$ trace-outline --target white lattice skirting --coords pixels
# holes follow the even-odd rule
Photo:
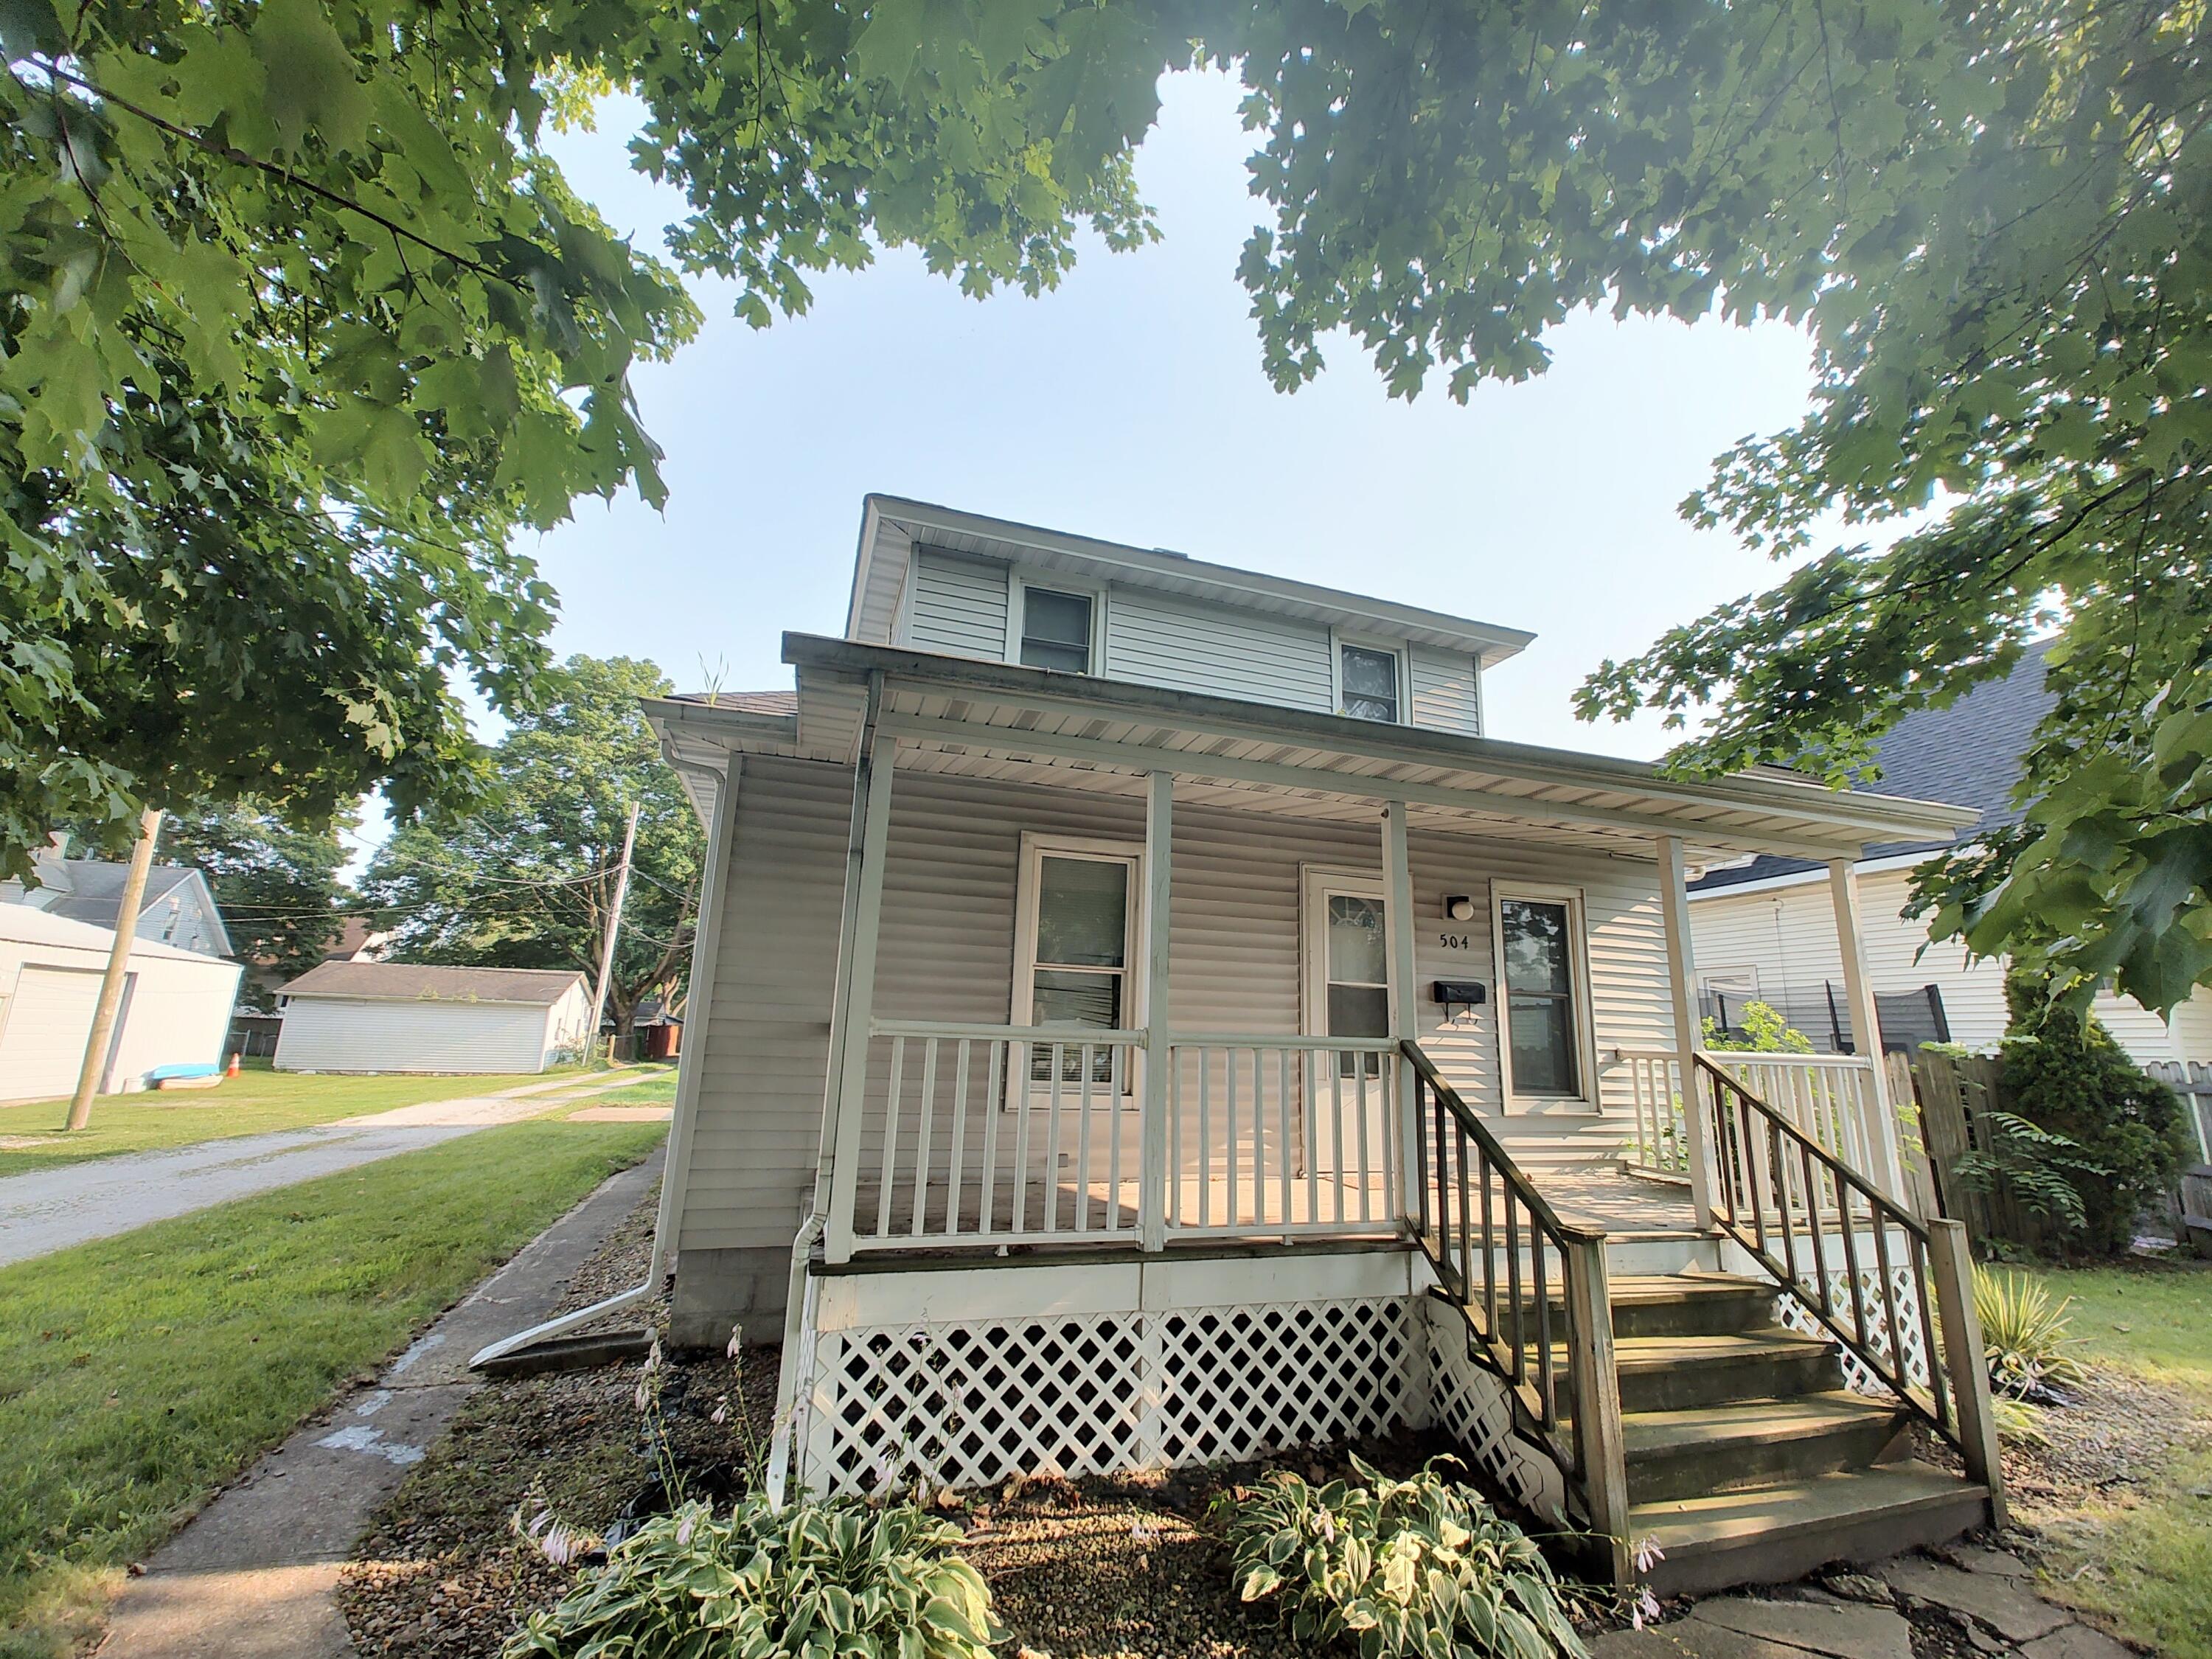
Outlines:
[[[860,1273],[823,1279],[811,1365],[799,1381],[799,1481],[833,1494],[864,1492],[882,1484],[971,1486],[1039,1472],[1107,1473],[1237,1460],[1442,1421],[1507,1491],[1541,1506],[1548,1468],[1510,1438],[1504,1389],[1464,1358],[1464,1340],[1432,1316],[1425,1264],[1400,1249],[1256,1260],[1004,1267],[980,1272]]]
[[[1867,1312],[1867,1340],[1876,1353],[1885,1357],[1901,1351],[1907,1381],[1922,1389],[1932,1386],[1918,1288],[1908,1267],[1898,1265],[1890,1272],[1898,1329],[1892,1332],[1877,1267],[1863,1267],[1858,1275]],[[1782,1324],[1809,1335],[1825,1338],[1829,1334],[1802,1298],[1785,1293],[1778,1303],[1778,1316]],[[1826,1275],[1829,1295],[1838,1319],[1846,1330],[1854,1328],[1849,1270],[1838,1269]],[[1846,1385],[1856,1392],[1879,1396],[1887,1395],[1891,1391],[1845,1349],[1841,1355]]]

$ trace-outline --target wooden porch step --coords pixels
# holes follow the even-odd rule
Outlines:
[[[1641,1503],[1704,1496],[1880,1464],[1902,1454],[1910,1419],[1901,1408],[1846,1391],[1790,1398],[1746,1401],[1680,1411],[1624,1414],[1623,1426],[1631,1500]]]
[[[1829,1562],[1873,1559],[1952,1537],[1987,1521],[1988,1493],[1983,1486],[1921,1462],[1907,1461],[1858,1470],[1832,1473],[1749,1490],[1636,1504],[1630,1510],[1632,1539],[1654,1540],[1665,1555],[1648,1577],[1653,1589],[1661,1595],[1697,1594],[1736,1585],[1791,1581]]]
[[[1615,1352],[1623,1414],[1682,1411],[1742,1401],[1776,1400],[1793,1395],[1832,1392],[1842,1388],[1841,1362],[1832,1344],[1775,1327],[1746,1333],[1641,1337],[1616,1340]]]

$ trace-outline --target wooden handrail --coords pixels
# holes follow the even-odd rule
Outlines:
[[[1931,1268],[1929,1230],[1869,1180],[1806,1134],[1720,1065],[1699,1053],[1695,1064],[1711,1080],[1711,1146],[1721,1172],[1714,1220],[1869,1372],[1955,1449],[1966,1449],[1955,1388],[1974,1391],[1976,1378],[1952,1378],[1937,1335],[1934,1304],[1939,1287]],[[1929,1377],[1924,1396],[1908,1374],[1895,1270],[1905,1267]],[[1849,1318],[1840,1314],[1832,1285],[1831,1248],[1839,1249],[1848,1291]],[[1871,1267],[1876,1278],[1882,1340],[1877,1344],[1863,1276]],[[1871,1263],[1862,1257],[1861,1213],[1870,1237]],[[1901,1235],[1906,1261],[1893,1262],[1890,1240]],[[1811,1263],[1809,1276],[1799,1268],[1800,1231]],[[1835,1230],[1835,1246],[1829,1245],[1824,1220]]]
[[[1610,1540],[1608,1571],[1616,1582],[1626,1582],[1628,1510],[1616,1367],[1613,1364],[1604,1233],[1565,1224],[1417,1043],[1406,1039],[1400,1049],[1414,1078],[1409,1104],[1416,1127],[1414,1233],[1445,1295],[1467,1326],[1468,1357],[1504,1382],[1515,1407],[1515,1432],[1559,1468],[1571,1515]],[[1572,1411],[1560,1412],[1560,1353],[1567,1356]],[[1548,1259],[1557,1255],[1559,1281],[1550,1283]]]

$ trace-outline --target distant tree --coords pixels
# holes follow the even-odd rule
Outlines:
[[[398,830],[374,857],[361,886],[368,912],[394,929],[395,958],[434,963],[576,969],[595,976],[630,803],[641,804],[633,872],[607,1004],[618,1031],[629,1031],[640,1001],[654,995],[678,996],[687,976],[705,837],[637,704],[639,696],[667,695],[672,684],[651,661],[577,655],[544,673],[540,706],[521,717],[490,755],[493,781],[483,804],[463,812],[438,811]]]
[[[338,879],[349,855],[339,830],[351,817],[317,828],[295,825],[264,803],[249,799],[228,804],[189,807],[165,817],[157,854],[167,861],[194,866],[209,878],[240,959],[268,965],[284,979],[298,975],[320,961],[341,933],[350,892]]]

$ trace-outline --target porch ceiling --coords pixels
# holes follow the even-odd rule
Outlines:
[[[1698,784],[1666,778],[1648,764],[1254,705],[1250,702],[791,634],[784,654],[799,670],[796,716],[763,717],[681,702],[655,705],[655,721],[678,765],[705,762],[710,750],[785,753],[850,763],[866,726],[870,679],[881,677],[877,734],[896,741],[901,769],[1124,795],[1140,793],[1150,771],[1174,771],[1178,800],[1316,821],[1372,823],[1380,801],[1404,799],[1413,824],[1453,833],[1601,848],[1650,857],[1661,836],[1680,836],[1692,861],[1710,862],[1759,851],[1817,859],[1856,858],[1867,842],[1948,835],[1975,820],[1966,809],[1827,788],[1784,774],[1754,774]]]

